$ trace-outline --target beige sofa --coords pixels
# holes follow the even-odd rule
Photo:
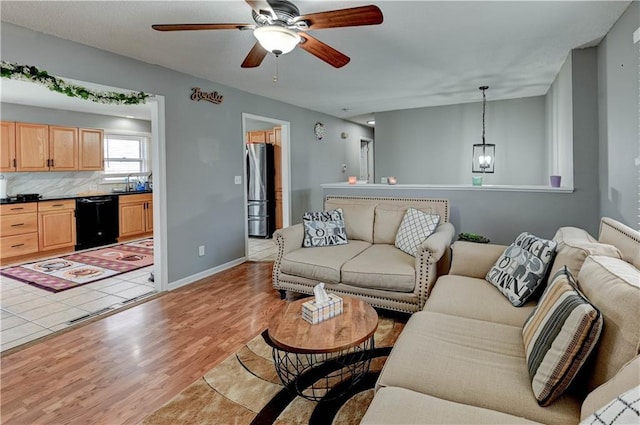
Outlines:
[[[495,288],[483,278],[506,247],[458,242],[454,243],[450,273],[438,279],[423,310],[412,316],[397,341],[379,377],[374,398],[361,424],[457,424],[466,423],[517,424],[534,423],[557,424],[576,424],[624,392],[640,384],[640,237],[640,233],[611,219],[603,218],[598,242],[579,228],[561,228],[554,237],[559,243],[553,267],[557,270],[565,264],[575,274],[581,292],[603,313],[604,325],[598,344],[569,389],[548,407],[541,407],[534,396],[525,358],[522,333],[523,324],[536,306],[532,301],[517,309]]]
[[[306,248],[302,247],[304,231],[302,223],[274,232],[274,238],[278,251],[273,270],[273,286],[284,294],[284,290],[312,295],[314,286],[323,281],[327,290],[334,293],[358,297],[377,307],[404,312],[420,312],[438,275],[446,273],[449,263],[450,245],[455,233],[453,225],[449,223],[449,201],[442,199],[409,199],[366,197],[329,196],[325,200],[324,210],[342,208],[349,244],[335,246]],[[396,248],[394,244],[397,231],[408,207],[440,216],[440,224],[436,230],[419,248],[415,258]]]

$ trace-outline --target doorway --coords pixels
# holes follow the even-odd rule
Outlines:
[[[267,250],[273,243],[269,236],[273,230],[289,226],[291,221],[290,210],[290,122],[244,113],[242,117],[243,148],[244,178],[245,230],[245,258],[256,260],[271,260],[272,249]],[[270,229],[265,235],[268,239],[263,236],[256,236],[249,228],[249,220],[259,220],[258,214],[249,208],[248,188],[249,188],[247,163],[245,155],[248,150],[248,144],[256,143],[273,144],[274,167],[276,171],[274,178],[275,187],[273,200],[269,200],[275,204],[274,213],[276,218],[274,228]],[[255,203],[253,199],[251,208],[256,209]],[[261,251],[260,255],[255,256],[256,251]]]
[[[360,171],[359,180],[368,183],[374,183],[375,176],[374,173],[374,155],[373,140],[364,138],[362,138],[360,142]]]

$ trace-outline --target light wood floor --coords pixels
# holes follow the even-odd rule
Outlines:
[[[284,303],[271,285],[271,263],[246,263],[127,310],[2,357],[0,380],[0,422],[5,425],[16,424],[105,424],[109,425],[138,423],[247,342],[266,327],[270,317],[279,311]]]

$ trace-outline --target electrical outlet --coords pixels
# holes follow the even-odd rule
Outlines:
[[[241,176],[234,176],[234,184],[238,185],[241,184],[242,184],[242,180]]]
[[[198,253],[200,257],[204,256],[205,254],[205,247],[206,246],[203,245],[199,246],[199,248]]]
[[[388,184],[388,182],[387,177],[381,177],[381,184]]]

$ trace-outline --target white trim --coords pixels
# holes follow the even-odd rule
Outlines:
[[[241,257],[241,258],[228,262],[219,266],[214,267],[207,270],[202,271],[190,276],[180,279],[177,281],[169,283],[167,290],[174,290],[187,285],[208,277],[236,266],[246,262],[246,257]]]
[[[247,142],[245,136],[248,131],[246,121],[248,119],[267,122],[281,126],[281,161],[282,167],[281,171],[282,189],[283,228],[289,227],[291,222],[291,203],[290,199],[291,187],[291,175],[290,171],[291,167],[290,156],[290,122],[246,113],[242,113],[242,164],[246,164],[246,159],[245,155]],[[248,211],[246,207],[247,203],[247,173],[246,166],[243,166],[243,183],[244,214],[245,242],[245,255],[248,255]]]
[[[154,266],[154,286],[160,292],[168,290],[168,257],[167,224],[166,213],[167,209],[166,180],[166,144],[165,121],[165,96],[156,95],[150,102],[152,119],[151,159],[152,169],[154,173],[153,180],[153,199],[154,241],[154,264],[161,267]]]
[[[451,191],[497,191],[520,192],[541,192],[564,193],[572,193],[575,189],[568,187],[553,188],[546,186],[524,185],[520,186],[510,185],[485,185],[481,186],[463,185],[435,185],[413,184],[398,184],[394,185],[382,184],[362,184],[334,183],[320,185],[324,189],[354,189],[359,190],[363,189],[367,190],[371,189],[378,190],[421,189]]]

